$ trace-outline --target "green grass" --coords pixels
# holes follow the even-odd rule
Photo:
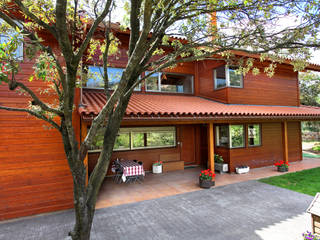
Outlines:
[[[284,188],[298,192],[306,194],[313,196],[315,196],[317,192],[320,192],[320,168],[313,168],[315,169],[310,169],[292,173],[290,173],[278,176],[267,178],[261,179],[258,181],[265,183],[276,186]]]
[[[312,158],[320,158],[320,155],[313,153],[307,152],[303,152],[303,157]]]

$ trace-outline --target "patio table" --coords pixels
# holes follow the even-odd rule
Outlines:
[[[124,183],[126,181],[126,177],[131,176],[137,176],[141,175],[145,176],[145,172],[143,168],[143,165],[138,164],[138,163],[131,160],[122,160],[124,161],[120,161],[120,163],[119,163],[123,170],[123,172],[122,179]]]

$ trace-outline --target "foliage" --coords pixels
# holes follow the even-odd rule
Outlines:
[[[217,154],[215,154],[214,157],[214,161],[217,163],[224,163],[224,160],[222,156]]]
[[[308,231],[302,234],[304,240],[320,240],[320,238],[317,236],[312,234],[312,233]]]
[[[303,72],[299,74],[299,75],[300,98],[301,104],[305,105],[314,106],[320,106],[320,76],[318,73],[312,72]]]
[[[152,164],[156,166],[161,166],[163,162],[161,161],[157,161]]]
[[[215,173],[214,173],[209,169],[205,170],[202,170],[199,176],[199,179],[204,180],[211,180],[215,178]]]
[[[312,148],[312,150],[316,152],[320,152],[320,144],[319,143],[315,144]]]
[[[231,147],[240,147],[244,146],[244,129],[243,125],[230,125],[231,144]]]
[[[284,167],[288,169],[288,168],[290,165],[287,161],[287,164],[285,161],[281,160],[279,161],[275,163],[274,162],[274,166],[279,167]]]
[[[30,100],[25,108],[0,106],[1,110],[21,112],[27,113],[48,123],[61,134],[67,159],[72,175],[74,187],[75,225],[70,234],[73,239],[89,239],[98,191],[105,176],[123,117],[133,91],[140,83],[153,74],[186,62],[208,59],[223,60],[230,65],[239,65],[239,73],[245,74],[252,70],[256,74],[263,72],[269,76],[273,75],[278,64],[284,61],[283,57],[295,58],[292,63],[296,71],[306,67],[306,61],[310,55],[309,48],[319,48],[319,1],[313,0],[271,0],[267,1],[261,0],[223,1],[209,0],[143,0],[125,0],[125,8],[128,12],[126,22],[130,29],[126,53],[128,58],[125,69],[119,77],[120,81],[111,93],[112,81],[108,75],[108,69],[112,64],[111,59],[122,57],[119,50],[121,44],[116,35],[118,31],[127,30],[125,25],[114,25],[111,21],[118,1],[110,0],[71,1],[65,0],[48,1],[44,0],[0,0],[1,34],[9,36],[8,41],[0,43],[0,84],[8,84],[9,89],[27,95]],[[101,82],[107,101],[98,115],[93,120],[84,141],[79,143],[72,124],[73,118],[75,92],[86,80],[85,65],[91,62],[97,66],[101,66]],[[17,47],[22,41],[25,47],[24,60],[34,60],[34,73],[29,77],[29,81],[35,81],[45,86],[40,91],[29,87],[29,84],[16,77],[20,70],[20,60],[16,54]],[[84,161],[87,152],[95,139],[102,150],[96,166],[88,181]],[[234,146],[243,145],[241,129],[233,128],[232,130]],[[260,59],[236,56],[237,50],[253,54],[260,54]],[[153,136],[152,144],[157,144],[161,141],[170,142],[170,136]],[[297,19],[292,26],[283,28],[280,22],[289,19]],[[258,69],[254,66],[266,60],[265,68]],[[49,103],[49,96],[54,96],[56,100]],[[101,136],[97,138],[97,133],[103,127]],[[207,24],[212,20],[218,24]]]
[[[320,168],[312,168],[314,169],[310,169],[297,172],[289,173],[283,175],[266,178],[259,180],[260,181],[269,184],[288,189],[298,192],[314,196],[319,192],[320,186]]]

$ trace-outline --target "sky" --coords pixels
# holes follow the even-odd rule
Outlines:
[[[115,22],[121,22],[123,21],[123,17],[125,13],[124,9],[123,8],[123,1],[119,1],[117,4],[119,5],[114,9],[113,17],[112,15],[112,21]],[[313,51],[313,56],[309,62],[312,63],[319,64],[320,66],[320,50],[316,50],[318,51]],[[289,17],[281,20],[280,25],[283,27],[287,27],[295,25],[293,24],[294,20],[290,17]]]

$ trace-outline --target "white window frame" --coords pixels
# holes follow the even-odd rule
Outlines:
[[[217,90],[229,87],[236,88],[243,88],[243,76],[241,73],[241,79],[240,86],[231,86],[230,84],[230,80],[229,67],[235,67],[237,66],[233,66],[225,65],[225,72],[226,82],[226,86],[221,87],[217,87],[217,81],[216,68],[214,70],[214,89]],[[217,68],[222,67],[220,66],[218,67]]]

